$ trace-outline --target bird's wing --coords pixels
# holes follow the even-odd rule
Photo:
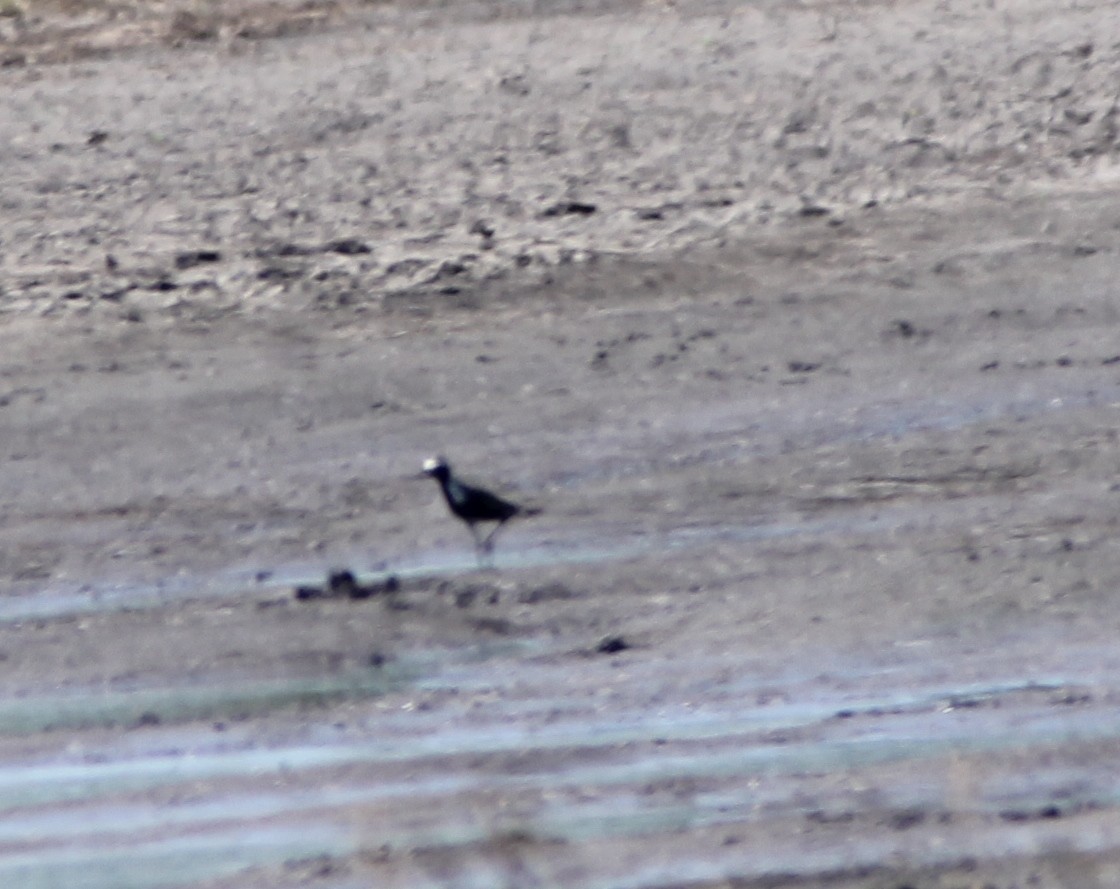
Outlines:
[[[493,493],[484,489],[466,486],[471,505],[480,511],[492,514],[496,517],[503,516],[508,518],[521,511],[521,507],[516,504],[504,499]]]

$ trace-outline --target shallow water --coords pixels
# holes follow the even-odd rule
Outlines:
[[[87,845],[77,844],[0,856],[0,877],[5,885],[27,889],[100,889],[110,887],[129,889],[178,885],[233,874],[255,865],[338,852],[345,847],[338,830],[314,825],[300,827],[252,828],[217,836],[195,835],[176,836],[143,844],[131,844],[124,849],[110,849],[94,838]]]
[[[407,713],[411,722],[430,720],[433,731],[393,740],[394,727],[404,713],[367,725],[363,738],[256,746],[163,727],[147,753],[136,740],[83,750],[82,761],[9,764],[0,769],[0,870],[21,886],[139,887],[169,885],[169,867],[186,883],[246,866],[322,854],[348,855],[369,841],[348,831],[340,813],[353,807],[402,812],[436,806],[479,792],[531,796],[537,803],[507,823],[477,823],[453,804],[434,821],[378,823],[377,842],[395,848],[458,848],[488,839],[497,830],[530,826],[534,836],[569,844],[749,824],[776,808],[804,816],[821,805],[783,778],[866,770],[906,761],[1120,738],[1120,717],[1109,708],[1053,706],[1054,695],[1100,683],[1100,653],[1084,652],[1087,672],[953,684],[923,682],[920,661],[902,665],[888,678],[878,669],[835,671],[832,689],[808,676],[788,676],[788,701],[748,707],[719,705],[699,713],[685,708],[594,714],[575,712],[553,724],[526,730],[513,713],[500,706],[479,725],[455,728],[443,714]],[[1057,764],[1043,769],[1026,786],[1013,775],[986,777],[970,806],[975,813],[1114,805],[1120,795],[1120,781],[1088,780],[1080,770]],[[502,665],[483,660],[437,667],[420,680],[426,687],[485,685],[511,701],[524,700],[525,688],[558,688],[549,666],[538,664],[514,678]],[[158,787],[185,787],[248,776],[253,783],[167,806],[127,797]],[[950,788],[920,781],[894,784],[887,792],[894,807],[945,808]],[[883,854],[879,841],[870,836],[842,856],[836,848],[820,850],[810,864],[822,869]],[[550,751],[564,753],[564,766],[541,757],[542,768],[523,767],[513,773],[471,765],[495,756],[516,755],[525,764]],[[313,776],[341,766],[388,767],[402,778],[386,780],[382,769],[343,784]],[[793,862],[794,849],[775,848],[768,856],[753,855],[751,873],[775,873]],[[725,861],[675,860],[678,877],[716,874]],[[643,788],[667,783],[694,783],[699,789],[685,798],[651,795]],[[289,782],[302,773],[311,779],[305,789],[269,790],[270,776]],[[887,689],[868,695],[850,689],[871,676]],[[48,696],[23,702],[50,712],[56,703]],[[379,694],[374,683],[349,687],[349,694]],[[1011,844],[1012,839],[996,832],[988,842]],[[565,703],[532,698],[535,707]],[[648,884],[636,873],[629,885]]]

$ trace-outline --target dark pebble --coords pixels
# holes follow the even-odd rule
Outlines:
[[[631,647],[629,643],[621,636],[610,636],[605,638],[597,645],[596,649],[597,653],[612,654],[624,651]]]

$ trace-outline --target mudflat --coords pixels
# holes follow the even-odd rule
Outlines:
[[[1120,871],[1120,673],[1117,517],[1120,223],[1120,10],[1050,2],[677,2],[189,4],[8,4],[0,18],[0,874],[12,886],[1071,887],[1115,885]],[[541,514],[510,521],[486,570],[420,464],[432,455]],[[343,568],[358,577],[358,595],[325,579]]]

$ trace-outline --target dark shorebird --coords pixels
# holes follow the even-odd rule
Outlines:
[[[539,513],[539,509],[527,508],[504,499],[485,489],[466,484],[455,477],[447,460],[442,457],[427,459],[423,465],[423,473],[436,479],[439,483],[448,506],[452,513],[468,525],[474,540],[480,564],[484,563],[484,557],[492,552],[494,536],[508,520],[518,515],[533,515]],[[480,537],[477,524],[496,521],[495,527],[484,537]]]

